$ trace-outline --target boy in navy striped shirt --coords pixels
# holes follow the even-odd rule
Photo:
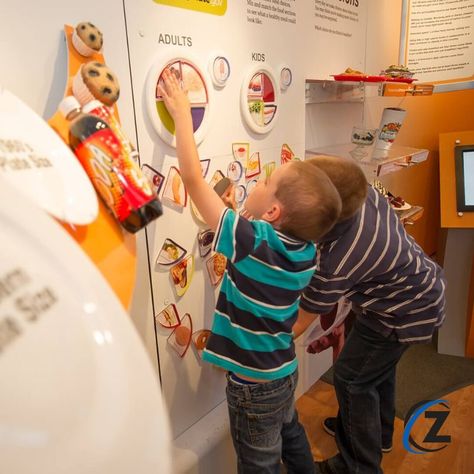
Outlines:
[[[338,224],[318,242],[316,270],[310,284],[303,293],[299,318],[294,330],[297,337],[318,314],[327,313],[342,296],[350,300],[357,319],[334,366],[334,382],[339,405],[338,419],[325,419],[324,426],[327,432],[335,432],[339,452],[337,456],[317,464],[315,472],[325,474],[344,474],[349,473],[380,474],[382,453],[391,450],[395,409],[395,383],[396,365],[409,344],[429,342],[435,330],[444,322],[444,293],[445,283],[442,269],[424,253],[412,237],[407,234],[400,220],[385,197],[367,185],[363,172],[353,160],[335,157],[319,156],[307,161],[324,171],[331,179],[340,193],[343,206]]]
[[[176,126],[177,153],[183,181],[194,203],[208,225],[216,231],[214,250],[226,256],[228,261],[215,313],[211,336],[203,353],[203,359],[226,370],[228,374],[227,396],[232,436],[237,455],[238,473],[279,473],[281,459],[285,463],[288,473],[313,473],[314,465],[308,441],[294,407],[294,392],[297,381],[297,366],[292,329],[297,316],[301,291],[308,284],[315,270],[315,247],[313,243],[330,230],[338,218],[341,207],[339,194],[324,172],[305,162],[293,162],[276,169],[271,177],[260,181],[248,197],[245,205],[246,211],[256,219],[250,221],[228,209],[214,191],[203,179],[194,138],[189,103],[175,76],[166,71],[164,75],[164,87],[160,91]]]

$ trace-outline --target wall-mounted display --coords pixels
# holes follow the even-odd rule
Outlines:
[[[0,87],[0,178],[9,182],[38,205],[55,217],[63,221],[78,225],[91,224],[98,216],[98,202],[96,193],[85,171],[70,149],[43,119],[12,93]]]
[[[244,79],[241,92],[241,104],[242,112],[246,125],[253,131],[260,134],[268,133],[272,129],[276,122],[279,100],[279,91],[274,75],[268,67],[259,65],[253,68],[250,73]]]
[[[289,88],[292,83],[292,72],[290,68],[286,66],[285,66],[281,68],[280,73],[280,88],[283,92],[284,91]]]
[[[154,128],[162,140],[173,147],[176,145],[175,128],[174,122],[167,110],[159,90],[158,85],[163,86],[163,71],[167,68],[174,73],[184,89],[188,91],[188,96],[190,103],[195,141],[198,145],[204,138],[210,118],[210,90],[208,86],[209,81],[206,75],[197,65],[195,61],[184,58],[177,57],[166,60],[159,59],[154,63],[149,72],[147,80],[147,95],[146,99],[149,118]]]
[[[212,57],[209,63],[209,70],[213,84],[219,88],[223,88],[226,84],[230,76],[231,70],[230,64],[228,60],[225,56],[219,54]]]

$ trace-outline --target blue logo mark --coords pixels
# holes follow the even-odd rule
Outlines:
[[[439,433],[449,415],[450,409],[447,401],[439,399],[430,401],[423,401],[415,405],[410,409],[405,418],[405,425],[403,437],[403,445],[406,450],[414,454],[424,454],[439,451],[447,447],[451,440],[451,435],[441,435]],[[433,443],[442,444],[442,446],[431,448],[423,447],[414,440],[411,434],[411,430],[418,419],[424,413],[425,419],[434,419],[432,426],[424,438],[423,443]],[[446,409],[428,410],[437,405],[444,407]]]

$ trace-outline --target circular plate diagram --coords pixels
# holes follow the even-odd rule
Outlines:
[[[207,129],[211,111],[210,108],[210,90],[208,86],[209,81],[206,76],[196,64],[193,60],[184,58],[177,57],[166,60],[160,59],[155,62],[149,72],[147,83],[147,104],[148,114],[154,128],[162,140],[166,143],[174,147],[176,146],[175,129],[175,125],[173,120],[167,110],[158,89],[158,85],[162,85],[163,81],[162,77],[163,71],[167,68],[176,75],[181,82],[184,89],[188,91],[188,95],[191,107],[194,135],[196,143],[199,144],[203,139]]]
[[[279,91],[275,77],[270,69],[260,65],[252,69],[250,73],[246,76],[242,85],[241,96],[241,102],[242,112],[246,123],[252,131],[261,134],[267,133],[272,129],[275,124],[278,113],[279,101]]]

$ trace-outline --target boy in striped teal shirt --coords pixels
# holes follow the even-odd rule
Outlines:
[[[297,368],[292,329],[298,313],[300,294],[309,282],[315,270],[315,247],[313,243],[330,230],[338,218],[341,207],[340,195],[324,172],[306,162],[291,162],[275,170],[271,177],[259,182],[247,199],[244,209],[256,219],[251,222],[225,206],[221,199],[203,179],[194,137],[189,102],[175,76],[165,70],[163,87],[160,91],[176,126],[177,155],[184,184],[197,208],[209,226],[216,231],[213,248],[227,257],[227,265],[214,317],[212,332],[202,358],[228,371],[227,397],[232,437],[236,451],[239,473],[277,473],[282,459],[289,473],[313,473],[314,466],[309,444],[294,407],[294,392],[297,381]]]

